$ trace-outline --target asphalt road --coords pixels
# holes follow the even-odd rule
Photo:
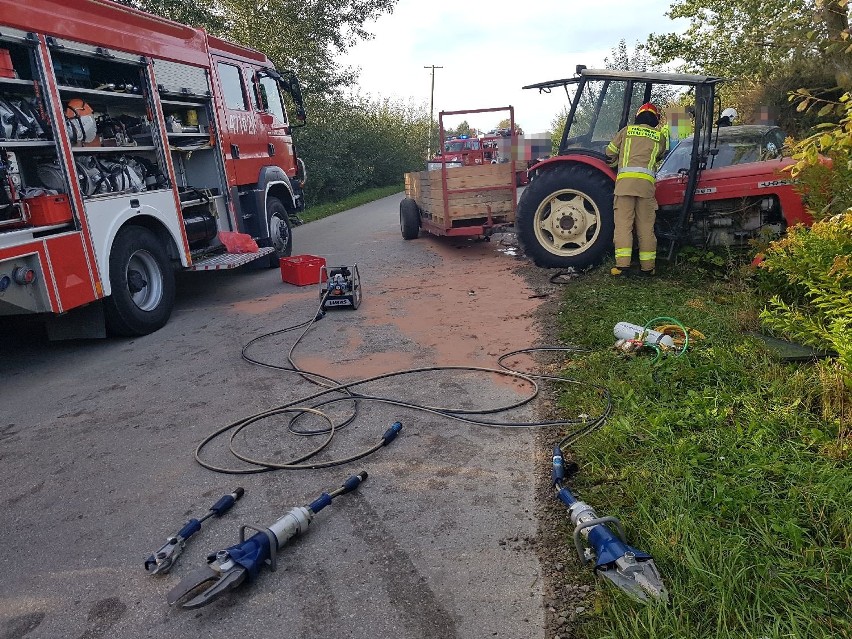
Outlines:
[[[0,571],[0,639],[36,638],[251,637],[440,639],[544,637],[541,570],[531,541],[536,537],[533,432],[472,426],[427,413],[382,403],[362,403],[356,421],[338,434],[318,459],[342,458],[374,443],[397,418],[405,425],[399,439],[369,457],[341,467],[233,476],[212,472],[194,461],[194,447],[211,431],[241,417],[309,395],[316,387],[290,373],[250,365],[239,357],[242,346],[256,336],[310,319],[318,302],[318,288],[283,284],[278,270],[181,274],[176,309],[167,327],[145,338],[50,343],[37,331],[4,324],[0,356],[0,480],[3,484]],[[469,364],[493,368],[499,353],[532,345],[537,337],[532,315],[538,302],[518,269],[521,264],[500,242],[474,243],[430,236],[404,243],[398,231],[398,195],[295,229],[295,253],[323,256],[330,265],[359,263],[365,299],[359,311],[331,311],[305,338],[295,357],[302,367],[347,381],[416,366]],[[237,543],[240,524],[267,525],[363,469],[371,475],[357,492],[340,498],[316,516],[309,532],[282,551],[276,573],[263,568],[258,579],[197,612],[169,608],[164,596],[189,570],[204,565],[207,553]],[[494,407],[523,397],[525,385],[489,374],[453,371],[399,376],[358,387],[363,392],[441,406]],[[246,496],[223,518],[207,520],[169,575],[147,576],[142,561],[190,518],[202,516],[217,497],[243,485]],[[236,441],[249,454],[286,461],[318,444],[287,433],[286,417],[257,423]],[[298,333],[286,333],[263,340],[251,354],[281,365]],[[208,453],[209,460],[228,466],[241,465],[217,444]],[[533,410],[525,406],[499,418],[529,421]]]

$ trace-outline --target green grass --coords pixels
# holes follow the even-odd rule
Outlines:
[[[830,453],[842,428],[841,418],[823,415],[820,380],[814,366],[785,364],[775,360],[760,341],[744,334],[757,328],[761,299],[742,281],[722,281],[703,272],[668,272],[653,280],[617,280],[608,275],[607,266],[565,288],[559,315],[561,340],[595,347],[591,355],[565,365],[564,375],[607,386],[613,394],[614,410],[609,422],[597,433],[580,441],[570,453],[582,467],[571,486],[602,515],[615,515],[624,522],[630,544],[653,554],[672,598],[668,605],[640,605],[599,582],[595,609],[583,630],[587,638],[638,639],[759,639],[852,637],[852,472],[847,460]],[[614,352],[612,328],[620,320],[643,325],[657,316],[672,316],[705,334],[681,357],[668,356],[653,365],[653,353],[629,357]],[[562,393],[559,406],[569,415],[594,411],[589,395]]]
[[[309,205],[306,210],[299,215],[303,222],[309,222],[324,218],[361,205],[404,191],[404,185],[401,184],[384,187],[375,188],[355,194],[342,200],[316,205]]]

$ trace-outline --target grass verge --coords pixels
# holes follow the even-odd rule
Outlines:
[[[598,580],[596,602],[581,631],[587,637],[621,639],[771,639],[852,637],[852,475],[847,459],[832,453],[845,430],[840,416],[825,414],[821,403],[822,387],[816,366],[785,364],[774,358],[761,341],[745,334],[757,328],[761,301],[743,280],[725,281],[680,271],[649,280],[616,279],[602,269],[565,289],[558,317],[561,340],[594,348],[588,356],[565,364],[564,375],[609,387],[614,401],[614,413],[603,429],[579,442],[567,455],[575,458],[582,470],[569,484],[601,515],[615,515],[625,523],[629,543],[653,555],[671,595],[669,605],[640,605]],[[613,351],[613,325],[622,320],[641,325],[659,316],[672,316],[705,334],[682,357],[667,356],[653,364],[653,353],[629,357]],[[594,413],[592,393],[564,392],[558,406],[568,414]]]
[[[381,187],[372,189],[358,193],[339,201],[310,206],[303,212],[299,216],[302,220],[305,223],[321,219],[364,204],[404,191],[404,185],[400,184],[385,187]]]

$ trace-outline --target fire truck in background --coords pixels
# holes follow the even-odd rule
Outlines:
[[[303,207],[304,167],[296,154],[290,130],[305,120],[299,81],[291,74],[277,71],[265,54],[226,41],[192,28],[105,0],[79,0],[71,4],[49,0],[0,1],[0,315],[32,314],[45,318],[51,338],[103,336],[107,333],[144,336],[167,323],[175,298],[175,271],[231,268],[249,263],[274,266],[292,251],[291,225]],[[254,238],[256,247],[225,251],[230,238]],[[289,121],[284,96],[295,105],[295,123]]]
[[[438,153],[428,164],[427,169],[432,170],[440,169],[445,162],[449,168],[460,166],[474,166],[492,164],[509,163],[514,151],[516,166],[516,186],[523,186],[529,183],[527,169],[550,156],[551,140],[549,135],[527,136],[520,134],[513,136],[508,129],[497,129],[482,136],[476,137],[464,136],[454,137],[445,141],[443,152]]]

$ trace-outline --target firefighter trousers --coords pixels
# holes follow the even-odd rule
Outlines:
[[[655,265],[657,240],[654,231],[654,227],[657,205],[655,198],[650,198],[626,195],[614,197],[614,240],[616,264],[617,268],[629,268],[632,259],[633,237],[634,223],[638,237],[640,265],[642,270],[647,271],[653,270]]]

